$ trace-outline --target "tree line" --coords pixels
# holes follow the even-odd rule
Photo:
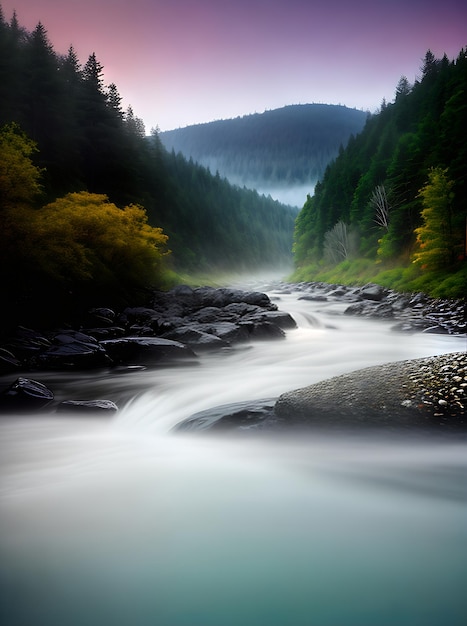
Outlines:
[[[450,61],[445,55],[438,60],[429,49],[422,62],[420,77],[412,85],[403,75],[396,88],[395,97],[392,103],[383,102],[379,113],[369,117],[362,132],[350,138],[347,145],[329,165],[297,217],[294,240],[295,277],[315,276],[366,280],[370,277],[391,287],[404,290],[421,290],[442,296],[464,297],[467,290],[466,257],[467,174],[467,49],[462,49],[456,59]]]
[[[144,276],[147,285],[163,285],[171,273],[245,269],[290,262],[295,212],[271,199],[231,185],[227,181],[165,148],[156,129],[147,134],[143,123],[130,106],[123,110],[122,99],[115,84],[105,85],[104,70],[95,53],[91,53],[85,63],[81,64],[72,45],[64,56],[56,53],[41,21],[31,33],[20,25],[16,13],[7,21],[0,7],[0,148],[4,165],[0,172],[0,202],[2,263],[0,273],[18,298],[25,296],[20,285],[38,284],[38,271],[52,298],[54,280],[59,284],[66,274],[83,288],[90,272],[100,293],[118,291],[118,285],[125,285],[125,294],[137,275]],[[125,271],[122,263],[111,265],[119,246],[106,257],[97,251],[98,247],[109,248],[112,241],[123,243],[129,239],[128,251],[142,243],[145,252],[138,257],[126,253],[120,258],[135,266]],[[53,254],[51,249],[52,231],[54,240],[67,242],[69,254]],[[30,243],[31,264],[19,237]],[[82,216],[74,221],[74,230],[68,228],[72,211]],[[120,236],[110,222],[117,216],[122,230]],[[150,275],[140,267],[141,257],[149,261]],[[157,250],[156,258],[144,247],[149,243]],[[119,282],[116,271],[117,264],[126,278]],[[129,233],[137,232],[140,239],[138,245]],[[107,237],[100,228],[108,229]],[[141,279],[134,286],[141,288]],[[76,262],[75,272],[70,268]]]

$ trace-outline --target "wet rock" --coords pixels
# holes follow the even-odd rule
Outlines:
[[[295,329],[298,326],[292,316],[288,313],[283,311],[267,311],[265,312],[259,312],[254,315],[248,315],[243,319],[255,321],[256,323],[267,322],[274,325],[283,330]]]
[[[154,320],[158,320],[158,314],[154,309],[145,307],[128,307],[117,317],[118,324],[124,327],[130,327],[134,325],[142,325],[151,326]]]
[[[266,399],[264,400],[248,401],[224,405],[211,408],[193,415],[179,424],[173,429],[175,432],[220,431],[231,431],[254,430],[262,429],[271,427],[277,422],[277,418],[274,412],[275,399]]]
[[[229,322],[225,321],[215,322],[209,324],[200,324],[199,329],[207,333],[215,335],[229,344],[233,344],[247,342],[250,340],[250,334],[247,325],[243,325],[238,323]]]
[[[380,302],[387,291],[382,286],[374,284],[369,284],[361,288],[359,294],[363,299],[368,300],[376,301]]]
[[[19,377],[6,389],[0,395],[0,408],[9,412],[24,411],[38,411],[47,407],[54,399],[54,394],[47,386],[37,381],[27,378]]]
[[[94,338],[81,332],[70,330],[62,330],[54,335],[50,347],[46,350],[40,353],[38,357],[38,362],[43,369],[86,369],[98,367],[108,366],[111,362],[106,352]]]
[[[89,413],[96,414],[96,413],[103,414],[103,413],[110,414],[116,413],[118,410],[118,406],[111,400],[99,400],[68,400],[60,403],[57,408],[58,413],[89,414]]]
[[[196,352],[197,351],[214,350],[229,347],[230,344],[214,334],[202,331],[194,325],[190,326],[184,326],[172,330],[164,334],[163,338],[183,343],[191,348]]]
[[[317,294],[315,295],[312,294],[308,295],[303,295],[298,298],[298,300],[315,301],[322,302],[326,302],[329,298],[325,295],[321,295]]]
[[[192,349],[182,343],[158,337],[125,337],[120,339],[104,340],[100,345],[106,352],[114,364],[142,365],[151,365],[171,362],[189,359],[193,361],[196,357]]]

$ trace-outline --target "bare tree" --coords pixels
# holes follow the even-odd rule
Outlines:
[[[324,236],[324,256],[334,263],[338,263],[348,258],[349,252],[349,238],[347,225],[342,221],[338,221],[332,229],[326,232]]]
[[[384,185],[377,185],[373,191],[370,200],[370,204],[375,208],[375,216],[374,220],[378,226],[380,226],[388,230],[389,224],[389,217],[390,207]]]

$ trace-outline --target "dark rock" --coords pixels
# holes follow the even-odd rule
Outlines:
[[[118,324],[124,326],[128,326],[145,324],[150,326],[152,321],[158,318],[157,312],[153,309],[145,307],[127,307],[118,317]]]
[[[355,315],[368,314],[368,303],[361,301],[356,303],[355,303],[348,306],[344,311],[344,315]]]
[[[166,363],[180,360],[195,359],[196,357],[192,349],[182,343],[158,337],[125,337],[123,338],[102,341],[100,344],[112,360],[114,364],[147,365],[153,365],[157,363]]]
[[[217,322],[209,324],[200,324],[199,329],[207,333],[212,334],[229,343],[229,344],[236,343],[248,342],[250,338],[250,334],[247,325],[238,324],[231,322]]]
[[[359,294],[363,299],[375,301],[381,301],[385,293],[385,289],[381,286],[376,284],[369,284],[361,288]]]
[[[54,394],[50,389],[40,382],[26,378],[20,377],[0,394],[0,407],[9,411],[36,411],[46,408],[54,399]]]
[[[86,325],[93,326],[91,325],[100,326],[112,326],[115,322],[116,317],[116,313],[112,309],[108,308],[100,307],[102,308],[94,308],[88,311],[86,319]]]
[[[4,347],[10,350],[20,361],[26,361],[33,359],[45,349],[51,346],[51,341],[43,334],[35,330],[19,326],[9,338]]]
[[[241,321],[239,324],[247,329],[251,340],[260,340],[281,339],[285,338],[285,332],[280,328],[274,324],[268,321],[258,321],[248,320],[246,321]]]
[[[163,338],[183,343],[196,351],[200,351],[218,349],[229,347],[230,344],[214,334],[204,332],[193,325],[189,326],[184,326],[170,331],[164,334]]]
[[[282,311],[268,311],[254,317],[253,319],[260,319],[257,321],[266,321],[277,326],[281,329],[285,330],[298,328],[294,319],[289,313]]]
[[[381,303],[376,306],[372,314],[377,317],[382,318],[390,318],[394,317],[394,311],[392,305],[388,303]]]
[[[193,313],[189,317],[190,321],[193,321],[203,323],[215,322],[215,321],[219,320],[221,315],[224,310],[218,307],[204,307],[199,310]]]
[[[13,353],[6,349],[0,348],[0,373],[7,373],[15,371],[20,369],[22,364],[14,355]]]
[[[173,431],[177,432],[198,431],[204,431],[208,430],[215,431],[244,430],[250,430],[270,427],[276,423],[277,419],[274,412],[275,399],[266,399],[264,400],[248,401],[224,405],[205,410],[195,414],[174,427]]]
[[[60,403],[57,408],[57,412],[62,413],[77,413],[81,414],[86,413],[114,413],[118,411],[117,405],[113,402],[109,400],[90,400],[86,401],[82,400],[68,400]]]
[[[328,297],[325,295],[321,295],[315,294],[317,295],[311,294],[307,294],[299,297],[298,300],[315,301],[317,301],[324,302],[328,300]]]
[[[54,335],[51,346],[46,350],[40,353],[38,357],[38,361],[43,368],[48,369],[84,369],[107,366],[111,363],[109,358],[105,351],[93,337],[77,331],[72,331],[64,330]]]
[[[341,288],[336,288],[331,291],[328,292],[327,296],[335,298],[340,298],[346,295],[347,291],[346,288],[343,288],[339,287]]]
[[[235,302],[227,305],[221,309],[222,315],[224,317],[230,317],[233,319],[257,312],[264,311],[264,308],[251,304],[244,302]]]
[[[233,303],[245,303],[262,307],[276,307],[271,302],[268,296],[261,292],[246,292],[238,289],[202,287],[196,289],[195,293],[201,300],[203,306],[211,306],[224,307]]]
[[[125,332],[124,328],[117,326],[108,326],[110,327],[99,328],[95,328],[83,329],[84,333],[99,342],[99,341],[107,339],[112,339],[124,336]]]

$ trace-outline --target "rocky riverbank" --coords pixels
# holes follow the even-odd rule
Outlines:
[[[181,285],[168,292],[155,292],[147,306],[127,308],[119,313],[105,307],[93,309],[73,329],[68,325],[46,331],[20,327],[3,341],[0,351],[0,370],[4,383],[0,396],[0,411],[35,411],[39,410],[113,412],[119,410],[110,398],[83,402],[72,398],[54,405],[54,392],[40,383],[40,371],[107,369],[110,376],[115,368],[147,368],[198,360],[207,350],[229,350],[236,344],[254,341],[284,339],[287,331],[296,327],[296,322],[262,291],[204,287],[196,289]],[[216,407],[181,424],[179,430],[278,428],[295,424],[384,424],[391,427],[413,425],[465,426],[466,370],[465,354],[438,356],[423,363],[419,360],[372,368],[320,383],[304,390],[291,391],[280,398],[251,403],[247,401],[227,407]],[[465,302],[433,299],[421,294],[400,294],[372,284],[360,288],[320,283],[278,284],[272,286],[280,304],[280,294],[298,290],[301,299],[345,304],[344,314],[391,319],[396,331],[440,333],[464,335],[466,331]]]
[[[187,286],[179,286],[167,292],[155,292],[146,306],[128,307],[119,313],[105,307],[93,309],[73,328],[66,324],[59,328],[43,330],[19,327],[5,339],[0,347],[0,373],[8,382],[0,392],[0,411],[8,412],[15,411],[51,410],[54,406],[54,392],[40,383],[40,373],[51,371],[72,371],[107,370],[109,375],[117,368],[141,368],[182,365],[188,361],[196,361],[208,350],[229,350],[236,344],[262,340],[283,340],[287,329],[296,328],[296,323],[288,313],[280,311],[265,293],[235,289],[205,287],[194,289]],[[58,406],[56,410],[81,411],[114,411],[118,408],[111,401],[98,399],[87,402],[79,402],[71,398]]]
[[[452,334],[467,334],[467,316],[465,300],[451,300],[432,298],[423,293],[406,294],[397,292],[375,284],[368,284],[362,287],[353,287],[317,282],[293,284],[293,290],[301,293],[300,299],[325,302],[329,301],[349,303],[343,314],[348,315],[370,317],[394,321],[393,330],[409,332],[422,332]],[[286,292],[290,290],[291,285],[278,285],[278,290]]]

